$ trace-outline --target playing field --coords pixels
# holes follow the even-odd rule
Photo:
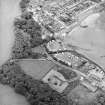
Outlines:
[[[20,64],[22,68],[26,73],[27,74],[31,75],[32,77],[36,79],[40,79],[51,69],[54,65],[54,63],[50,61],[46,60],[39,60],[35,59],[37,60],[24,60],[20,61],[20,63],[18,64]]]

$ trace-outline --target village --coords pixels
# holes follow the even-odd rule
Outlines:
[[[80,84],[84,86],[93,92],[97,91],[97,89],[103,89],[101,90],[105,91],[105,71],[98,65],[94,62],[83,56],[77,52],[71,47],[66,46],[62,41],[58,41],[57,38],[60,37],[58,38],[66,37],[72,30],[74,28],[81,25],[81,22],[87,17],[92,14],[97,12],[101,11],[99,7],[102,2],[104,2],[105,1],[97,0],[98,1],[90,0],[65,0],[61,2],[59,0],[51,2],[50,0],[49,1],[45,1],[43,0],[38,3],[36,1],[36,5],[34,5],[34,7],[27,8],[29,9],[27,10],[33,12],[34,15],[33,16],[34,20],[38,22],[43,28],[43,30],[50,34],[43,34],[43,38],[45,38],[48,36],[54,36],[56,40],[52,40],[52,41],[46,44],[45,48],[46,52],[50,58],[49,60],[51,60],[56,63],[60,65],[60,66],[64,65],[63,67],[67,68],[72,71],[73,71],[80,75],[79,76],[78,81],[79,79]],[[51,88],[61,93],[69,86],[69,84],[68,80],[65,79],[65,77],[54,69],[52,69],[43,77],[42,81],[49,84]],[[44,4],[46,5],[41,5]]]

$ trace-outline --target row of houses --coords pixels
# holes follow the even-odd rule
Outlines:
[[[71,0],[69,1],[62,6],[57,5],[59,4],[54,5],[56,4],[49,6],[51,5],[47,5],[47,8],[45,5],[45,9],[44,7],[45,11],[46,11],[50,14],[48,15],[53,14],[50,16],[55,16],[58,20],[63,21],[59,19],[61,18],[60,17],[64,18],[67,22],[67,19],[69,23],[70,19],[73,20],[74,17],[75,19],[74,15],[77,15],[81,12],[91,7],[94,7],[92,6],[97,4],[98,3],[88,0],[89,1],[85,0]],[[74,2],[75,5],[73,5]]]
[[[105,91],[105,75],[103,71],[98,68],[96,69],[89,70],[88,74],[84,76],[82,75],[79,76],[81,77],[76,80],[79,82],[78,85],[82,85],[89,89],[89,90],[93,92],[97,91],[98,88],[99,90],[99,88],[104,91]],[[69,87],[70,83],[71,82],[67,80],[61,73],[56,70],[57,69],[52,68],[42,79],[42,81],[49,84],[49,86],[60,93],[62,93]],[[65,70],[64,68],[63,70]],[[72,87],[71,85],[70,87]]]
[[[51,41],[48,43],[47,43],[46,47],[49,52],[51,51],[52,52],[56,52],[62,50],[66,50],[65,46],[64,48],[63,46],[61,42],[62,41],[56,40],[57,41],[53,40]]]
[[[62,53],[58,54],[54,54],[53,58],[54,56],[56,59],[56,61],[60,62],[60,63],[70,67],[71,68],[76,71],[80,71],[76,73],[78,73],[85,78],[83,80],[82,82],[84,86],[84,82],[86,85],[87,83],[90,84],[91,87],[95,87],[96,90],[96,86],[98,88],[102,88],[100,89],[105,90],[105,71],[99,67],[94,64],[89,63],[89,60],[86,64],[86,61],[84,65],[83,63],[85,62],[83,61],[81,61],[81,59],[71,54],[63,53],[62,55]],[[90,69],[91,64],[92,66]],[[78,67],[81,66],[80,68]],[[88,62],[88,66],[87,64]]]
[[[97,4],[96,2],[88,0],[83,1],[77,0],[73,0],[71,1],[66,2],[68,3],[61,4],[58,2],[57,4],[53,4],[42,6],[44,5],[37,6],[34,8],[30,9],[34,14],[33,18],[42,26],[51,33],[56,34],[54,33],[59,33],[60,31],[68,29],[70,30],[70,28],[67,28],[76,23],[77,23],[79,17],[79,19],[83,20],[84,15],[86,17],[88,13],[88,11],[91,11]],[[55,61],[67,66],[71,68],[72,69],[76,69],[74,70],[79,72],[82,78],[81,80],[81,84],[82,84],[88,88],[90,88],[90,90],[95,91],[97,88],[98,87],[104,90],[105,90],[105,74],[103,70],[92,62],[82,57],[82,60],[80,56],[79,57],[74,54],[74,52],[72,53],[67,51],[67,52],[58,53],[54,54],[53,53],[51,57],[56,60]],[[52,70],[52,72],[49,72],[47,77],[43,78],[43,81],[47,83],[53,88],[58,91],[61,92],[68,86],[68,83],[63,76],[55,71]],[[62,48],[61,44],[57,42],[53,42],[53,46],[51,49],[51,43],[47,45],[48,51],[56,51],[60,49],[63,50],[65,50],[64,47]],[[96,66],[94,67],[90,66],[92,65]],[[49,6],[51,8],[46,8]],[[60,77],[62,78],[57,78]],[[53,77],[52,75],[53,73]],[[82,74],[84,75],[81,75]]]
[[[66,2],[64,6],[61,6],[58,2],[55,4],[47,4],[42,6],[38,6],[38,7],[33,9],[34,14],[33,18],[46,28],[48,30],[55,35],[58,34],[59,34],[72,30],[72,26],[73,28],[75,27],[79,24],[78,23],[88,16],[93,13],[92,11],[95,6],[98,5],[97,3],[90,0],[72,0],[73,3],[68,3],[72,1],[68,1],[67,5],[66,6]]]
[[[46,47],[50,50],[46,50],[48,51],[57,52],[53,54],[52,52],[51,56],[55,61],[60,63],[62,65],[68,66],[70,68],[74,70],[81,75],[82,79],[81,80],[81,84],[88,88],[92,91],[93,91],[93,92],[97,90],[97,88],[99,88],[103,90],[105,90],[105,71],[99,66],[94,63],[95,62],[90,61],[79,54],[76,54],[75,51],[72,50],[70,51],[63,50],[60,45],[59,42],[53,41],[52,47],[50,46]],[[59,51],[61,50],[62,52]],[[57,51],[58,49],[58,53]],[[50,43],[51,45],[51,42]]]
[[[34,20],[38,22],[39,24],[51,33],[56,36],[64,36],[62,35],[67,33],[65,32],[70,32],[73,28],[79,25],[81,21],[91,14],[93,13],[93,9],[98,5],[98,3],[91,0],[62,0],[62,3],[61,0],[54,0],[54,2],[52,1],[46,0],[48,1],[41,0],[39,4],[37,2],[35,6],[35,7],[28,8],[28,11],[32,11],[34,15],[33,16]],[[43,37],[45,37],[44,34]]]

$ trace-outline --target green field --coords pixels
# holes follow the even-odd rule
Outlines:
[[[54,65],[54,63],[50,61],[46,60],[39,60],[35,59],[37,60],[33,59],[35,60],[23,60],[18,63],[20,64],[22,68],[26,73],[27,74],[31,75],[33,78],[37,79],[41,79]]]

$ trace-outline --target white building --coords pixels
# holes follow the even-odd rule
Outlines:
[[[68,83],[64,77],[63,75],[56,71],[52,69],[46,76],[45,74],[45,77],[41,80],[45,83],[48,83],[50,87],[59,92],[60,93],[62,93],[66,88],[69,84]]]

